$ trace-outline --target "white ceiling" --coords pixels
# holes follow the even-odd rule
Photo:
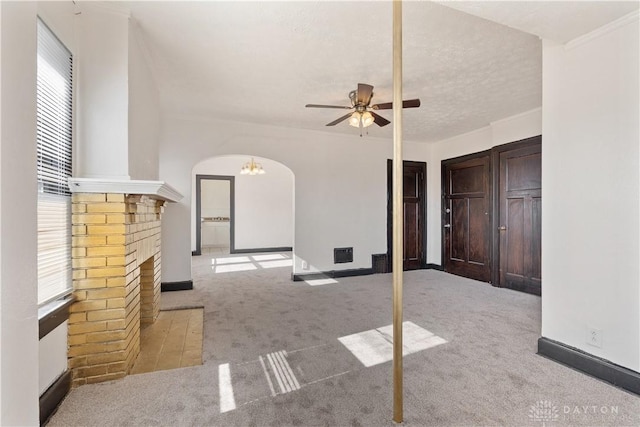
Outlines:
[[[162,109],[166,114],[204,118],[217,118],[317,130],[327,130],[357,135],[358,131],[344,122],[332,128],[323,126],[343,114],[342,110],[308,109],[303,106],[308,103],[349,105],[348,94],[360,82],[375,85],[373,103],[392,101],[392,4],[386,1],[370,2],[361,0],[349,2],[308,1],[288,2],[182,2],[132,2],[128,4],[150,54],[152,70],[160,91]],[[435,141],[485,126],[493,121],[539,107],[541,103],[541,43],[539,36],[563,42],[577,37],[638,8],[638,2],[453,2],[446,6],[425,1],[404,2],[404,98],[421,98],[421,108],[404,110],[404,136],[407,141]],[[382,128],[375,126],[368,127],[370,136],[391,137],[392,125]],[[392,120],[391,110],[380,114]]]

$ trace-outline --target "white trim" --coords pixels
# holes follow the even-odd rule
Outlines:
[[[105,193],[128,194],[145,195],[151,198],[172,202],[178,202],[184,196],[175,189],[163,181],[131,180],[113,179],[75,178],[69,178],[69,188],[72,193]]]
[[[533,109],[511,116],[500,119],[490,122],[490,126],[494,126],[494,125],[508,122],[516,119],[521,118],[534,113],[542,111],[542,107],[538,107]]]
[[[565,44],[565,50],[570,50],[599,37],[607,34],[617,29],[640,19],[640,10],[636,10],[628,14],[588,33],[578,37],[570,41]]]

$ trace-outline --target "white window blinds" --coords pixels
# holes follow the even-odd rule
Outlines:
[[[72,173],[72,55],[42,21],[38,19],[37,30],[37,136],[38,217],[38,303],[42,304],[68,293],[72,287],[71,272],[71,199],[67,181]]]

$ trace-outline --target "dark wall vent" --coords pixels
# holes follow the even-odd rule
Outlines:
[[[346,263],[353,262],[353,248],[351,247],[347,247],[345,248],[334,248],[334,262],[335,264],[340,263]]]

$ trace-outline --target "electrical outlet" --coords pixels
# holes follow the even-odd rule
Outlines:
[[[305,270],[309,270],[309,266],[307,261],[302,261],[302,269]]]
[[[587,335],[586,340],[587,344],[600,348],[602,348],[602,338],[603,333],[602,330],[589,327],[587,329]]]

